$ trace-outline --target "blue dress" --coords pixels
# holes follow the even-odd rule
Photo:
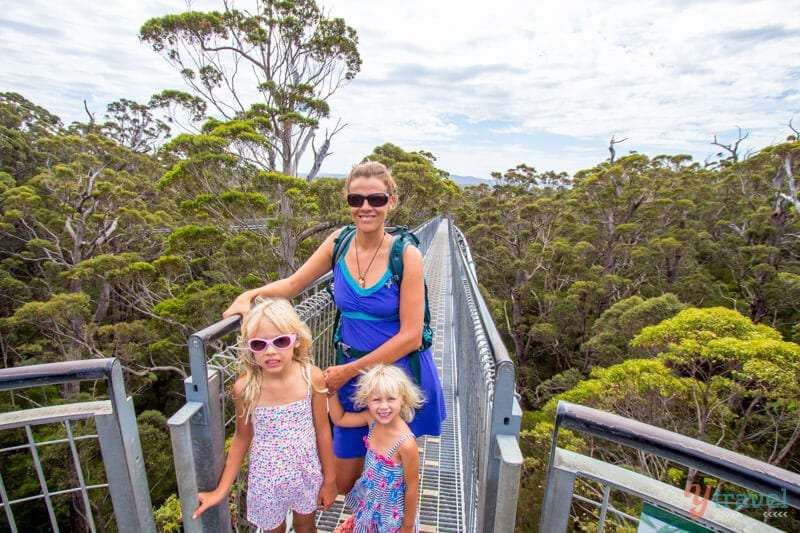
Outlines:
[[[346,497],[345,502],[352,512],[354,519],[353,533],[395,533],[399,531],[404,519],[406,484],[402,465],[394,462],[391,457],[402,443],[414,435],[408,434],[397,441],[385,456],[375,452],[369,443],[369,439],[365,438],[367,452],[364,469],[360,477]],[[419,531],[419,515],[417,514],[414,531]],[[370,427],[370,436],[375,424],[374,421]]]
[[[333,268],[333,294],[335,303],[342,314],[342,337],[345,344],[363,352],[375,350],[400,330],[399,308],[400,294],[399,286],[393,281],[387,261],[382,278],[371,287],[361,288],[345,266],[343,253],[342,258]],[[440,436],[441,425],[446,415],[442,387],[431,349],[420,352],[420,385],[426,401],[408,425],[416,437],[424,435]],[[366,451],[362,442],[368,431],[368,427],[344,428],[334,426],[333,433],[334,454],[340,458],[353,458],[365,456]],[[345,411],[357,411],[353,405],[352,397],[357,383],[357,376],[338,390],[339,398]],[[403,368],[413,380],[409,359],[408,354],[393,364]],[[344,364],[357,359],[345,357]]]

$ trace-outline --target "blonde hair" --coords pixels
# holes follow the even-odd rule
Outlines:
[[[312,362],[311,356],[312,338],[310,330],[304,321],[300,318],[292,304],[287,299],[257,297],[253,306],[247,316],[242,322],[238,343],[239,359],[243,375],[246,379],[242,396],[243,414],[248,421],[255,408],[261,389],[262,369],[253,356],[248,346],[248,342],[261,320],[267,320],[273,324],[276,329],[282,333],[296,333],[297,337],[292,347],[293,353],[291,358],[301,364],[301,374],[308,384],[312,383],[307,369]]]
[[[402,398],[403,403],[400,413],[401,417],[407,422],[413,421],[415,410],[420,408],[425,401],[422,391],[411,379],[405,371],[394,365],[379,364],[372,367],[362,374],[358,381],[356,390],[353,396],[354,407],[359,408],[367,407],[370,396],[376,391],[382,394]]]
[[[381,179],[384,183],[389,194],[394,196],[397,190],[397,186],[388,168],[381,163],[372,161],[366,161],[352,168],[351,172],[347,177],[345,181],[344,194],[348,194],[350,185],[353,180],[359,178],[366,178],[375,177]]]

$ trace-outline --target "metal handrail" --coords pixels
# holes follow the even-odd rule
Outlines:
[[[570,454],[557,447],[559,429],[568,429],[588,434],[641,451],[649,453],[699,471],[709,474],[747,489],[764,494],[782,494],[782,503],[800,509],[800,475],[708,443],[618,415],[563,401],[558,402],[542,512],[541,530],[553,532],[566,531],[569,515],[570,498],[566,496],[572,493],[572,485],[580,469],[572,465],[564,470],[556,463],[579,454]],[[666,486],[658,490],[659,495],[675,487]],[[695,518],[701,522],[713,522],[709,517]],[[685,513],[685,509],[672,506],[673,510],[681,514]],[[622,491],[626,489],[623,483],[616,483]],[[580,459],[569,459],[573,464]],[[562,477],[560,470],[567,472]],[[612,476],[619,481],[620,476]],[[722,523],[716,526],[725,527]]]
[[[573,403],[561,401],[558,405],[556,416],[556,430],[563,428],[584,432],[613,442],[651,453],[762,493],[784,493],[789,505],[800,509],[800,475],[744,455],[689,437],[641,422]]]

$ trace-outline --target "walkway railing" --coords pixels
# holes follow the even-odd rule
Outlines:
[[[38,524],[43,527],[48,523],[52,531],[59,531],[54,502],[55,498],[68,497],[80,501],[82,520],[88,530],[96,531],[93,502],[103,500],[97,493],[110,494],[118,531],[126,532],[154,532],[155,528],[148,485],[132,400],[126,396],[121,366],[116,358],[108,358],[17,367],[0,370],[0,392],[81,381],[102,381],[107,387],[109,400],[75,403],[0,413],[0,431],[24,428],[27,442],[0,449],[2,461],[11,461],[12,455],[24,452],[31,455],[39,488],[37,493],[16,497],[7,493],[7,483],[0,477],[1,504],[11,532],[16,532],[15,507],[35,505],[42,510]],[[97,483],[85,478],[85,467],[81,463],[79,448],[88,439],[98,439],[105,469],[106,483]],[[58,478],[43,466],[42,454],[59,446],[62,450]],[[37,427],[47,424],[62,426],[64,437],[37,439]],[[76,434],[73,430],[75,421],[93,418],[97,434]],[[45,434],[62,433],[54,430]]]
[[[461,425],[465,496],[465,512],[469,531],[483,531],[510,532],[514,530],[521,469],[523,459],[518,442],[522,412],[516,394],[514,364],[510,359],[480,292],[469,248],[463,235],[457,228],[451,227],[454,316],[454,335],[458,364],[458,393],[460,410],[466,420]]]
[[[779,530],[762,521],[741,513],[739,509],[755,508],[768,518],[770,514],[800,508],[800,475],[701,441],[616,415],[563,401],[558,404],[540,530],[549,533],[565,532],[571,520],[570,510],[575,502],[597,509],[598,524],[596,531],[601,533],[612,514],[616,522],[632,524],[642,523],[686,524],[689,531],[701,531],[700,525],[711,531],[746,532],[761,533]],[[742,487],[741,494],[712,494],[711,489],[701,490],[700,485],[684,490],[630,470],[558,447],[558,436],[561,429],[576,431],[622,445],[643,455],[659,457]],[[641,500],[648,511],[637,517],[616,509],[611,500],[612,489]],[[582,479],[599,483],[602,487],[602,501],[597,501],[574,492],[576,482]],[[759,498],[751,499],[750,491],[760,494]]]

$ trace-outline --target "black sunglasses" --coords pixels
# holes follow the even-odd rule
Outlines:
[[[347,194],[347,202],[350,207],[358,208],[362,206],[366,199],[371,207],[383,207],[389,202],[390,194],[386,193],[374,193],[366,196],[359,194]]]

